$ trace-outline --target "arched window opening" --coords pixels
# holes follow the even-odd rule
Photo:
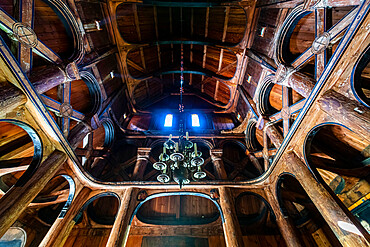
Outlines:
[[[41,162],[42,156],[42,147],[41,140],[33,129],[29,126],[21,122],[12,120],[4,120],[0,122],[0,173],[2,185],[6,185],[3,189],[9,188],[13,185],[20,179],[19,184],[24,183],[32,174]],[[21,178],[26,169],[25,177]]]
[[[141,246],[200,246],[204,247],[219,246],[225,246],[222,224],[222,213],[219,205],[208,196],[203,194],[192,192],[170,192],[155,194],[150,196],[138,205],[132,219],[130,231],[127,243],[127,247],[135,244]],[[144,224],[147,226],[150,234],[143,233],[139,228]],[[185,232],[193,232],[191,237]]]
[[[119,202],[115,196],[105,196],[97,199],[92,202],[91,202],[87,208],[87,213],[90,218],[96,223],[102,225],[112,225],[114,224],[115,216],[118,212]]]
[[[280,206],[284,216],[288,218],[296,229],[299,234],[299,238],[301,239],[301,244],[308,247],[326,245],[325,243],[330,243],[334,246],[341,246],[341,245],[329,226],[320,213],[303,188],[297,179],[290,175],[282,175],[279,180],[277,190]]]
[[[266,241],[270,244],[275,243],[280,246],[285,246],[281,235],[276,223],[275,216],[270,206],[264,198],[259,195],[249,192],[243,192],[236,197],[235,204],[235,209],[237,217],[243,236],[244,244],[248,244],[250,242],[258,242],[262,243]]]
[[[352,84],[351,84],[353,92],[357,99],[368,107],[370,107],[370,52],[370,47],[369,45],[361,57],[357,63],[357,64],[354,71],[354,76],[352,79]]]
[[[334,124],[328,124],[317,127],[310,132],[306,140],[305,149],[305,157],[309,165],[324,184],[326,184],[345,206],[358,220],[367,231],[370,232],[370,219],[368,216],[370,212],[370,203],[366,197],[370,192],[370,186],[369,182],[370,174],[370,145],[369,141],[362,138],[350,130],[342,126]]]
[[[149,224],[162,225],[201,225],[208,224],[217,220],[220,215],[218,210],[212,201],[202,197],[182,195],[173,195],[175,196],[158,197],[150,200],[144,203],[137,212],[136,216],[139,221]],[[161,207],[158,205],[166,205],[166,207]]]
[[[5,246],[14,247],[23,247],[26,245],[27,239],[27,233],[20,227],[10,227],[6,233],[0,238],[0,246],[2,246],[7,247]]]
[[[57,218],[63,218],[68,210],[74,195],[75,189],[73,179],[66,175],[63,175],[52,178],[31,203],[28,206],[15,222],[12,227],[21,227],[27,236],[27,242],[25,246],[38,246],[41,242]],[[21,245],[4,245],[7,246],[23,246]],[[0,246],[2,246],[0,241]]]
[[[237,181],[248,180],[256,178],[263,173],[263,163],[259,163],[257,164],[252,162],[246,154],[246,148],[242,147],[238,144],[234,142],[228,142],[223,145],[223,153],[222,158],[227,175],[229,180],[233,180]]]
[[[72,246],[76,246],[83,241],[83,246],[105,247],[107,242],[112,228],[111,227],[113,224],[118,211],[119,203],[118,197],[114,193],[108,192],[107,193],[99,194],[91,198],[85,203],[76,216],[73,220],[75,223],[64,245],[66,247]],[[87,227],[90,230],[86,230]]]

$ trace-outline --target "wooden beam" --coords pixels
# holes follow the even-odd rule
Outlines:
[[[283,137],[280,133],[276,126],[275,126],[272,124],[266,124],[264,130],[269,138],[276,148],[278,150],[282,143],[284,138]]]
[[[209,16],[209,15],[210,10],[208,6],[206,10],[205,28],[205,39],[207,39],[208,35]],[[207,52],[207,45],[204,45],[203,48],[203,53],[202,68],[205,68]],[[201,91],[204,92],[203,83],[204,77],[202,74],[202,80],[201,78],[202,82]]]
[[[5,116],[6,114],[11,112],[20,106],[26,103],[27,99],[26,97],[21,90],[14,86],[9,83],[2,83],[4,84],[0,84],[0,99],[1,97],[0,106],[0,112]]]
[[[130,230],[131,222],[130,222],[132,214],[135,208],[136,204],[137,189],[131,188],[126,188],[120,195],[120,206],[117,213],[116,218],[107,242],[106,247],[126,246],[126,244]]]
[[[18,10],[19,8],[18,18],[19,22],[24,23],[30,27],[33,28],[34,11],[34,0],[19,0],[18,3]],[[32,49],[23,44],[19,42],[18,45],[18,60],[23,71],[28,75],[29,75],[32,65]]]
[[[32,74],[31,72],[30,80],[32,84],[36,91],[40,94],[42,94],[51,89],[66,82],[68,80],[66,72],[59,66],[55,65],[49,65],[45,67],[44,66],[32,69]]]
[[[42,164],[28,181],[22,186],[13,186],[0,200],[0,205],[3,205],[0,209],[0,237],[4,235],[9,228],[17,219],[22,213],[33,199],[38,195],[45,186],[52,178],[60,168],[67,158],[65,154],[59,151],[55,150]]]
[[[281,234],[284,239],[287,246],[289,247],[304,246],[303,241],[300,236],[302,235],[294,225],[291,218],[288,217],[284,215],[283,214],[281,209],[282,205],[280,205],[276,197],[276,193],[271,192],[271,188],[267,188],[265,192],[266,198],[269,203],[271,206],[276,218],[276,222],[279,228]]]
[[[229,188],[220,187],[219,190],[220,200],[220,204],[224,217],[223,227],[226,245],[228,247],[243,247],[244,245],[241,230],[236,215],[234,203],[234,199],[231,192]]]
[[[343,95],[332,90],[328,90],[318,101],[320,109],[327,113],[327,114],[338,122],[346,126],[356,133],[360,134],[363,138],[368,139],[370,131],[370,111],[363,105],[358,102],[359,101],[352,100]]]
[[[316,207],[331,229],[343,246],[368,246],[368,243],[364,237],[364,236],[344,231],[340,227],[338,223],[340,221],[346,222],[357,225],[356,224],[360,225],[360,223],[351,221],[351,220],[341,208],[326,189],[316,180],[311,172],[306,165],[295,153],[291,152],[286,157],[286,161],[297,179],[300,183]]]
[[[63,218],[57,218],[43,239],[39,246],[40,247],[50,247],[63,246],[74,226],[76,222],[76,216],[80,211],[85,202],[87,201],[91,193],[91,189],[85,187],[80,190],[76,195],[69,208],[66,214]]]
[[[315,35],[316,39],[322,35],[326,30],[327,12],[328,10],[325,8],[317,8],[319,9],[315,9],[315,20],[316,24],[315,29]],[[327,60],[326,55],[326,49],[323,50],[323,51],[318,54],[315,55],[315,78],[317,81],[323,72],[326,65]]]
[[[224,165],[222,158],[223,150],[221,149],[212,149],[210,152],[210,157],[211,157],[215,172],[216,172],[216,178],[222,180],[226,180],[227,178],[227,174],[225,170]]]
[[[140,181],[143,179],[146,168],[149,160],[149,156],[151,151],[151,148],[138,148],[137,153],[137,158],[133,173],[131,179],[132,180],[136,180]]]

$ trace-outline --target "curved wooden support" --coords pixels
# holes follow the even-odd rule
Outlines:
[[[366,139],[370,138],[369,137],[370,129],[370,112],[368,108],[356,101],[350,99],[343,95],[332,90],[328,90],[318,101],[319,107],[334,119],[348,127],[353,131],[359,134]]]
[[[120,196],[120,206],[118,212],[116,216],[115,222],[112,228],[106,247],[126,246],[131,224],[132,215],[135,209],[137,189],[131,188],[127,188]]]
[[[240,226],[237,219],[235,210],[234,201],[232,194],[229,188],[223,187],[219,188],[220,200],[220,204],[224,217],[223,227],[226,244],[227,247],[243,247],[244,245],[241,231]]]
[[[8,229],[17,219],[26,208],[31,202],[41,191],[50,180],[56,173],[60,168],[67,158],[65,154],[59,151],[55,150],[41,165],[31,178],[22,186],[13,186],[0,200],[0,205],[3,205],[0,209],[0,237],[3,236]]]

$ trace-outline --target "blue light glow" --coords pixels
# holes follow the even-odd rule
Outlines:
[[[167,114],[165,118],[164,128],[165,127],[172,127],[173,118],[173,114]]]
[[[200,123],[198,114],[193,114],[191,115],[192,123],[192,127],[200,127]]]

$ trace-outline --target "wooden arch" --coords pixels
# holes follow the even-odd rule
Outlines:
[[[29,125],[25,123],[18,120],[12,119],[0,119],[0,122],[5,122],[13,124],[21,128],[28,134],[31,139],[33,143],[34,148],[34,152],[31,163],[30,163],[25,172],[20,178],[15,185],[20,187],[24,185],[32,176],[39,166],[41,162],[43,155],[43,144],[40,137],[39,136],[35,130]],[[7,173],[5,173],[1,175],[5,175]],[[12,167],[11,165],[9,168]]]

